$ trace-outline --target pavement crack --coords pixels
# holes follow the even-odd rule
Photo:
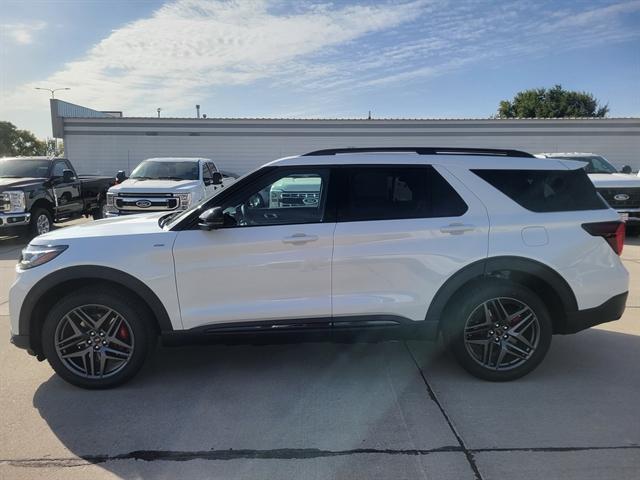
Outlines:
[[[420,374],[427,389],[429,396],[437,406],[459,444],[460,449],[465,455],[470,467],[474,474],[476,480],[483,480],[483,478],[476,463],[474,456],[473,451],[468,449],[459,433],[453,424],[449,416],[442,405],[428,381],[423,371],[413,353],[406,342],[403,342],[408,352]]]
[[[240,459],[261,460],[301,460],[365,454],[418,456],[441,453],[463,453],[516,452],[562,452],[629,449],[640,450],[640,445],[625,445],[627,446],[583,447],[482,448],[464,450],[463,446],[447,446],[431,449],[382,449],[366,448],[346,450],[326,450],[309,448],[293,449],[289,448],[262,450],[254,449],[237,449],[194,451],[146,450],[133,451],[128,453],[112,455],[89,455],[65,458],[37,458],[15,459],[0,459],[0,464],[8,464],[12,466],[28,468],[74,467],[105,463],[110,461],[127,460],[135,460],[151,462],[156,461],[168,461],[181,462],[193,460],[219,460],[223,461]]]
[[[194,451],[138,450],[123,454],[111,455],[88,455],[75,458],[56,458],[2,459],[0,462],[20,467],[71,467],[92,464],[97,464],[119,460],[166,461],[215,460],[260,459],[300,460],[364,454],[401,455],[415,456],[435,453],[460,452],[460,446],[445,446],[440,448],[428,449],[382,449],[366,448],[346,450],[326,450],[309,448],[297,449],[284,448],[263,450],[249,449],[237,449]]]

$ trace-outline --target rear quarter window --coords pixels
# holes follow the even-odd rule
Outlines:
[[[583,169],[575,170],[471,170],[477,175],[517,203],[528,210],[535,212],[551,212],[607,209],[608,207],[598,195],[594,186]]]

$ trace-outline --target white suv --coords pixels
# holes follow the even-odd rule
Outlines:
[[[622,316],[630,279],[619,258],[624,238],[624,225],[598,195],[579,162],[536,158],[519,151],[446,148],[330,149],[274,161],[242,178],[213,197],[184,212],[151,214],[104,220],[59,230],[35,238],[23,252],[10,296],[13,343],[48,361],[61,377],[86,389],[115,386],[133,377],[160,335],[169,343],[203,337],[214,342],[350,339],[434,339],[441,333],[464,368],[481,379],[513,380],[533,370],[546,354],[553,334],[572,333]]]

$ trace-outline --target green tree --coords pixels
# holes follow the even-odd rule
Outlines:
[[[0,121],[0,157],[5,156],[24,156],[47,155],[47,146],[46,142],[38,140],[31,131],[17,129],[11,122],[4,121]]]
[[[505,100],[501,101],[497,113],[497,118],[552,118],[575,117],[605,117],[609,111],[608,105],[601,106],[598,101],[591,93],[564,90],[561,85],[556,85],[552,88],[547,88],[532,89],[518,92],[511,101]]]

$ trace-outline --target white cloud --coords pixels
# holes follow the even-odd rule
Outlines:
[[[424,1],[420,0],[374,6],[360,5],[334,8],[329,5],[303,9],[294,13],[276,14],[270,10],[278,4],[265,0],[210,1],[200,0],[180,0],[161,7],[149,18],[136,21],[116,30],[90,50],[85,57],[70,63],[48,78],[37,82],[49,85],[71,87],[70,97],[75,102],[102,108],[126,108],[129,113],[145,113],[159,104],[165,111],[190,105],[208,89],[216,86],[244,84],[279,74],[279,70],[289,68],[290,63],[328,48],[345,44],[369,34],[394,27],[417,16]],[[35,83],[24,86],[12,96],[11,102],[19,104],[19,97],[30,96]]]
[[[27,45],[33,43],[34,39],[34,34],[40,30],[45,29],[46,23],[42,21],[35,21],[37,22],[26,23],[0,24],[1,37],[3,37],[14,43],[21,45]]]

